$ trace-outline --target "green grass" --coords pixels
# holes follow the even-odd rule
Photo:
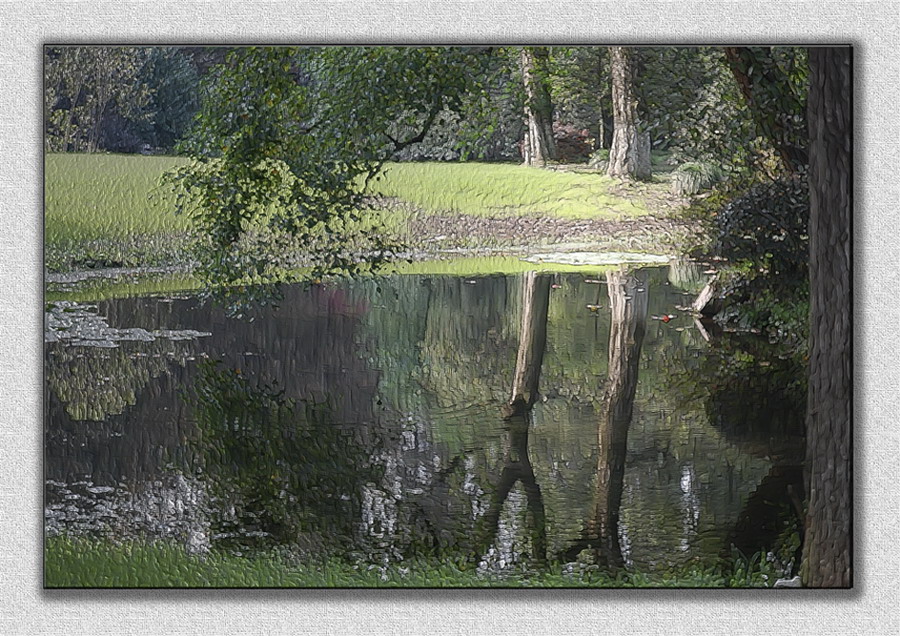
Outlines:
[[[649,213],[641,201],[636,202],[612,195],[608,190],[619,183],[603,174],[553,171],[512,164],[482,163],[391,163],[386,165],[381,179],[375,182],[373,188],[377,194],[401,199],[431,213],[454,213],[485,216],[526,215],[540,214],[568,218],[590,218],[613,219],[631,218]]]
[[[457,588],[478,587],[577,587],[613,588],[642,587],[765,587],[766,583],[759,572],[724,575],[713,569],[691,568],[678,572],[649,574],[622,572],[615,576],[589,569],[573,573],[565,573],[560,565],[538,574],[520,574],[504,577],[482,575],[465,563],[415,561],[383,570],[355,565],[336,559],[303,563],[293,562],[273,554],[243,557],[214,552],[203,556],[187,554],[179,545],[163,542],[131,542],[120,544],[102,541],[57,537],[46,540],[44,566],[45,586],[49,588],[74,587],[439,587]]]
[[[199,290],[202,286],[201,281],[192,275],[185,273],[158,275],[149,274],[135,277],[124,277],[120,279],[111,279],[104,278],[85,281],[76,285],[70,290],[62,289],[57,285],[50,285],[45,294],[45,301],[50,302],[62,301],[91,302],[116,298],[171,294],[181,292]]]
[[[45,241],[50,244],[103,239],[125,239],[138,234],[161,234],[181,232],[188,228],[188,220],[173,213],[173,199],[158,188],[158,179],[166,170],[185,164],[187,160],[175,157],[99,154],[47,154],[45,161]]]

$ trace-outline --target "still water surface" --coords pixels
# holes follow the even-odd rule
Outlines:
[[[616,272],[465,277],[409,275],[288,289],[278,308],[260,308],[242,319],[230,318],[220,307],[191,296],[114,299],[93,304],[55,303],[49,307],[46,353],[46,533],[113,538],[164,538],[183,543],[192,553],[221,548],[240,555],[275,549],[298,558],[333,557],[378,566],[416,559],[467,561],[494,573],[582,560],[610,569],[658,570],[694,561],[715,562],[736,542],[759,548],[772,530],[771,510],[759,517],[760,502],[780,498],[786,482],[799,482],[803,444],[798,413],[758,389],[734,403],[713,399],[702,370],[712,348],[694,321],[677,307],[689,305],[697,289],[698,273],[655,267]]]

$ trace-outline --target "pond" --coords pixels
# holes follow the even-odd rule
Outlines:
[[[777,383],[723,382],[709,376],[710,363],[719,353],[700,324],[685,312],[702,282],[700,269],[674,265],[589,271],[468,276],[407,274],[287,289],[278,307],[260,307],[238,319],[197,296],[156,296],[48,304],[46,340],[45,521],[47,536],[83,536],[102,539],[167,539],[199,555],[215,549],[241,556],[274,551],[301,560],[335,559],[379,569],[415,560],[466,562],[483,573],[532,572],[560,564],[587,564],[608,570],[662,571],[692,563],[717,563],[737,547],[765,551],[783,527],[791,489],[802,482],[802,409],[786,400]],[[765,376],[769,361],[754,365]]]

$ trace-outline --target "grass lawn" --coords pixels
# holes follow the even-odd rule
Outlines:
[[[628,200],[609,193],[618,181],[602,174],[566,172],[502,163],[428,163],[390,163],[385,165],[384,174],[373,186],[374,193],[408,202],[428,212],[436,214],[447,212],[481,216],[542,215],[580,219],[589,218],[612,219],[632,218],[649,212],[641,200]]]
[[[175,157],[99,154],[47,154],[45,161],[45,241],[49,244],[102,239],[125,239],[137,234],[158,234],[183,231],[188,228],[188,220],[173,213],[173,199],[158,188],[158,180],[165,171],[186,163],[185,159]]]

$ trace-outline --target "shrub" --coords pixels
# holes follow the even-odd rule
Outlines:
[[[672,193],[678,196],[691,196],[708,189],[723,179],[724,175],[723,171],[717,165],[701,162],[688,162],[679,166],[672,174]]]
[[[752,185],[724,206],[716,218],[715,253],[730,263],[728,275],[723,279],[723,292],[728,300],[726,310],[719,320],[762,331],[772,340],[785,343],[796,352],[803,352],[808,331],[808,234],[809,198],[805,177],[794,177]]]
[[[591,154],[588,160],[588,167],[598,170],[605,171],[608,166],[609,154],[609,149],[598,149]]]
[[[756,184],[726,205],[717,216],[718,235],[715,247],[717,254],[732,262],[746,261],[755,266],[759,273],[783,277],[806,276],[808,264],[808,240],[809,196],[805,178],[796,177]]]

